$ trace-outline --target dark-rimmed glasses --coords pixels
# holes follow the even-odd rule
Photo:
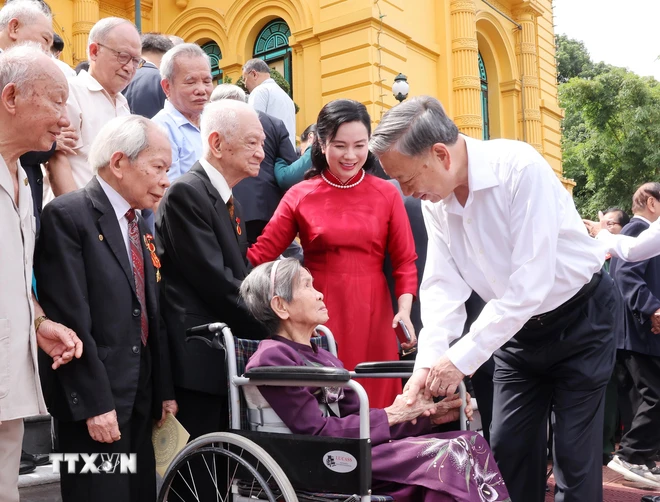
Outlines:
[[[121,65],[125,65],[132,61],[133,66],[135,69],[139,68],[144,64],[145,60],[142,58],[135,58],[130,54],[125,52],[121,52],[116,50],[97,42],[98,46],[105,48],[113,52],[117,60]]]

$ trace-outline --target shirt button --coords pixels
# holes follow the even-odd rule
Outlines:
[[[496,279],[494,277],[491,281],[493,284],[496,283]]]
[[[484,254],[484,249],[482,248],[480,248],[479,251],[480,254]]]
[[[79,401],[78,398],[73,398],[72,400],[72,404],[76,405],[76,403],[77,405]]]
[[[70,394],[72,398],[76,398],[77,397],[77,393],[75,392],[71,392],[71,394]]]
[[[471,224],[472,223],[472,219],[470,218],[468,218],[467,221],[468,224]]]
[[[132,347],[132,351],[134,354],[138,354],[140,350],[138,346],[134,346]]]
[[[135,308],[137,309],[134,309],[132,315],[135,317],[139,317],[141,312],[139,308]]]

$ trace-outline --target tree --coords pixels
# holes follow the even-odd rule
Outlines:
[[[559,84],[565,83],[573,77],[577,77],[586,72],[590,71],[593,66],[590,56],[583,42],[578,40],[570,39],[565,35],[556,35],[557,80]]]

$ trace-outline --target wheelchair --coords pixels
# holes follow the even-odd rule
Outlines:
[[[388,496],[371,494],[371,448],[368,398],[364,388],[353,378],[407,378],[412,372],[415,361],[364,362],[351,371],[340,368],[316,367],[258,367],[245,372],[245,367],[250,357],[256,351],[260,340],[235,339],[225,323],[212,323],[187,330],[187,341],[198,340],[217,350],[224,352],[228,374],[230,422],[230,431],[206,434],[190,442],[175,457],[166,472],[158,496],[158,502],[186,501],[209,502],[248,502],[258,500],[273,502],[387,502],[395,500]],[[359,438],[336,438],[292,434],[265,402],[259,403],[246,390],[262,385],[323,387],[330,385],[353,389],[359,397]],[[325,326],[317,326],[317,336],[311,339],[319,346],[336,355],[336,345],[331,332]],[[470,424],[465,415],[465,385],[461,383],[459,391],[463,404],[460,410],[461,430],[469,430]],[[201,466],[204,479],[194,479],[192,464]],[[202,496],[201,483],[207,484],[206,494]]]

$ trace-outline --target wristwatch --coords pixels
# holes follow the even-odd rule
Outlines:
[[[37,317],[34,322],[35,329],[35,333],[39,332],[38,331],[40,326],[44,321],[49,320],[45,315],[43,315],[38,317]]]

